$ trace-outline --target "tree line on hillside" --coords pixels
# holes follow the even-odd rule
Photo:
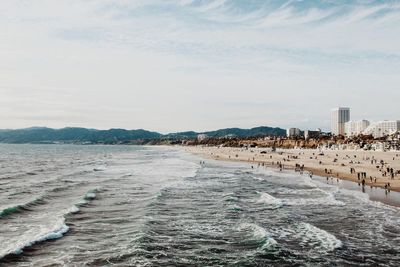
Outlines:
[[[72,127],[58,129],[54,129],[43,127],[36,127],[12,130],[0,130],[0,142],[5,143],[55,143],[59,142],[64,143],[90,143],[97,144],[101,143],[106,144],[138,144],[155,143],[163,141],[169,141],[171,142],[183,140],[196,140],[199,134],[203,134],[208,137],[212,138],[231,137],[245,138],[255,136],[285,136],[285,129],[267,127],[263,126],[250,129],[231,128],[201,133],[191,131],[166,134],[164,135],[160,133],[141,129],[136,130],[116,129],[102,130]]]

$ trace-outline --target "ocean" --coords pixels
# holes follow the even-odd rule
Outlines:
[[[322,179],[311,179],[306,175],[290,172],[281,172],[241,163],[204,160],[173,147],[108,146],[58,145],[11,145],[1,144],[0,149],[0,266],[400,266],[400,209],[395,207],[371,200],[367,194],[325,183]]]

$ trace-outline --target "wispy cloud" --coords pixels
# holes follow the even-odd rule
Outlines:
[[[25,107],[11,104],[18,96],[16,91],[5,91],[5,87],[38,89],[37,97],[43,97],[43,105],[55,101],[52,93],[39,91],[39,88],[59,88],[60,94],[70,93],[72,97],[59,100],[61,110],[84,110],[85,100],[91,106],[114,107],[127,113],[126,118],[116,120],[104,113],[109,120],[103,124],[96,119],[96,112],[89,111],[84,120],[71,116],[71,124],[96,121],[96,127],[123,126],[131,123],[157,130],[160,119],[169,114],[189,125],[206,127],[207,122],[195,123],[186,109],[193,109],[210,117],[213,112],[225,112],[215,124],[236,121],[237,127],[245,122],[239,118],[248,117],[248,106],[238,107],[235,113],[229,103],[253,103],[258,107],[259,99],[293,103],[280,112],[282,126],[297,120],[292,114],[300,106],[309,104],[311,99],[302,95],[318,95],[311,110],[304,109],[304,117],[316,119],[299,123],[305,126],[318,126],[316,120],[325,116],[315,117],[313,110],[343,104],[363,108],[357,100],[342,100],[330,92],[347,93],[352,90],[369,92],[359,97],[362,103],[374,103],[375,89],[388,96],[398,91],[400,63],[400,1],[324,0],[315,1],[283,0],[266,1],[212,0],[41,0],[34,1],[17,0],[4,0],[0,6],[0,97],[5,100],[8,112]],[[276,123],[272,113],[263,113],[265,121],[258,117],[252,123],[261,124]],[[397,106],[383,105],[378,107],[386,116],[398,114]],[[221,108],[197,100],[215,96]],[[180,128],[180,123],[171,119],[171,123],[160,127],[164,130]],[[132,115],[148,109],[145,120]],[[8,120],[9,125],[20,125],[17,120]],[[46,118],[41,112],[36,118]],[[176,102],[172,111],[169,105]],[[195,120],[202,120],[200,115]]]

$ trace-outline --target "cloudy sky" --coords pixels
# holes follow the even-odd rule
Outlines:
[[[291,1],[274,0],[100,0],[0,0],[0,128],[18,128],[34,126],[62,127],[75,126],[105,129],[118,127],[131,129],[142,128],[164,132],[187,130],[209,130],[227,127],[251,127],[263,125],[272,126],[329,129],[330,109],[337,106],[348,106],[352,108],[352,119],[400,119],[400,1],[336,0]]]

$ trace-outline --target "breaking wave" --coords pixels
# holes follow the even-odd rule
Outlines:
[[[301,244],[305,244],[310,245],[315,249],[320,252],[327,252],[332,251],[342,246],[342,242],[333,235],[328,232],[308,223],[301,222],[297,226],[297,232],[296,236],[301,238]]]
[[[44,196],[41,196],[37,198],[24,204],[17,205],[3,209],[4,210],[0,211],[0,218],[8,216],[14,214],[19,213],[24,211],[29,210],[29,208],[33,206],[42,204],[46,201],[44,201]]]
[[[60,238],[69,231],[69,227],[65,224],[65,217],[71,214],[76,213],[80,211],[80,207],[88,203],[92,200],[96,198],[96,192],[99,190],[95,189],[87,192],[80,202],[74,204],[71,208],[67,209],[54,226],[49,229],[40,228],[41,230],[33,236],[30,237],[29,240],[25,240],[18,243],[15,247],[11,248],[6,248],[3,252],[0,248],[0,259],[8,255],[15,254],[21,254],[25,248],[30,247],[38,243],[46,241]],[[12,207],[7,209],[3,210],[0,216],[4,216],[15,212],[19,212],[20,209],[24,209],[22,204],[21,206]],[[30,202],[26,206],[32,205],[32,202],[36,204],[42,200],[40,198]]]
[[[6,248],[3,250],[0,249],[0,259],[8,255],[15,254],[21,254],[25,248],[33,246],[35,244],[49,240],[52,240],[60,238],[69,231],[69,227],[65,223],[65,217],[59,219],[55,225],[49,229],[45,229],[41,228],[35,235],[28,238],[18,243],[14,247]]]
[[[269,205],[270,207],[275,209],[278,208],[282,207],[285,204],[279,199],[274,197],[267,193],[263,192],[258,194],[260,194],[259,200],[258,198],[257,202],[260,203],[261,203]]]
[[[238,230],[245,233],[245,242],[249,243],[253,243],[259,245],[260,248],[264,249],[274,247],[278,244],[277,242],[266,229],[263,228],[256,224],[250,223],[243,223],[239,225]]]
[[[334,195],[330,195],[326,197],[310,198],[297,198],[285,199],[281,201],[286,205],[291,206],[302,206],[313,205],[334,206],[343,206],[347,205],[343,202],[335,199]]]

